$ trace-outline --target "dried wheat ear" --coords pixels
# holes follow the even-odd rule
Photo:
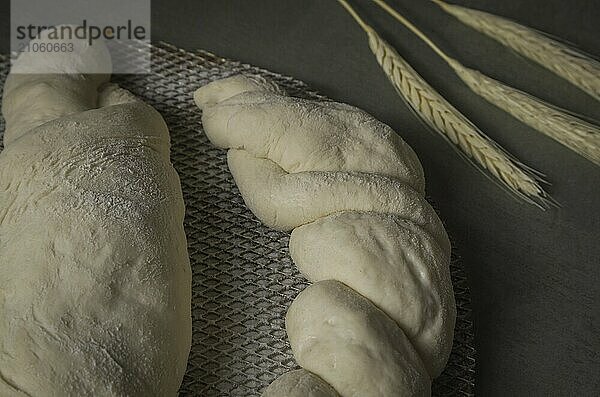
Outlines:
[[[541,174],[521,163],[486,135],[465,116],[447,101],[432,87],[384,40],[367,24],[345,0],[338,0],[367,34],[370,47],[381,67],[398,93],[410,107],[429,127],[443,136],[471,162],[489,173],[495,181],[512,193],[528,202],[544,208],[552,201],[541,186]]]
[[[523,56],[532,60],[570,82],[600,101],[600,62],[586,54],[550,37],[546,34],[524,26],[510,20],[484,12],[445,3],[439,0],[432,0],[443,9],[467,25],[503,44]]]
[[[600,166],[600,127],[576,116],[566,110],[550,104],[532,95],[507,85],[477,71],[466,67],[443,51],[422,32],[409,21],[382,0],[373,0],[380,6],[420,38],[449,65],[463,82],[475,93],[532,128],[544,134],[596,164]]]

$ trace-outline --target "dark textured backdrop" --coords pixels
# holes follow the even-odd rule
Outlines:
[[[458,156],[442,139],[427,131],[400,100],[378,66],[368,48],[364,34],[334,0],[268,0],[181,1],[153,0],[153,37],[190,49],[200,48],[299,78],[329,97],[364,108],[396,129],[417,152],[426,170],[429,195],[437,205],[467,269],[471,285],[478,354],[477,389],[480,396],[600,396],[600,169],[549,139],[542,136],[471,93],[426,46],[367,0],[352,1],[360,12],[436,88],[488,134],[529,165],[544,172],[552,185],[547,189],[562,207],[544,212],[514,200]],[[441,46],[466,64],[574,111],[600,119],[600,104],[539,66],[519,58],[491,40],[467,28],[428,1],[390,0],[391,4],[413,20]],[[574,43],[591,54],[600,55],[600,3],[596,0],[503,0],[455,0],[462,4],[511,18]],[[8,51],[8,2],[3,0],[0,21],[2,51]]]

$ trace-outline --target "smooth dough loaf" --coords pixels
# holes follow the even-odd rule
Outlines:
[[[161,116],[152,108],[117,86],[106,84],[107,75],[63,74],[33,75],[14,73],[14,67],[5,84],[3,114],[7,121],[4,150],[0,155],[0,346],[0,396],[175,396],[184,374],[191,341],[191,273],[183,226],[184,206],[179,179],[169,160],[169,132]],[[77,65],[77,59],[63,59],[57,65]],[[25,54],[18,62],[27,63]]]
[[[420,163],[411,148],[390,128],[357,108],[334,102],[305,100],[287,96],[272,84],[257,77],[235,76],[211,83],[197,90],[194,97],[202,112],[204,131],[215,145],[228,149],[228,165],[245,203],[262,222],[275,229],[291,231],[290,254],[301,272],[314,284],[301,293],[292,304],[286,318],[286,327],[295,358],[302,368],[318,377],[311,378],[303,372],[284,375],[265,390],[263,397],[285,397],[307,394],[316,379],[327,381],[341,397],[391,396],[422,396],[430,393],[431,380],[443,371],[451,351],[456,312],[449,267],[450,244],[442,223],[424,197],[424,179]]]

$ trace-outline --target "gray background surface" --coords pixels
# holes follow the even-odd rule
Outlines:
[[[547,189],[562,207],[544,212],[515,200],[458,156],[441,138],[427,131],[397,96],[368,49],[365,36],[351,18],[332,0],[269,0],[179,1],[153,0],[153,40],[163,40],[188,49],[203,49],[299,78],[329,97],[363,108],[393,127],[416,150],[426,171],[428,194],[438,208],[467,269],[471,285],[478,356],[477,369],[477,395],[600,396],[600,302],[600,169],[473,95],[424,44],[367,0],[352,1],[360,13],[440,92],[487,133],[525,163],[545,173],[552,184]],[[428,1],[390,0],[392,5],[414,21],[442,47],[465,64],[578,113],[600,119],[600,104],[544,69],[517,56],[491,40],[467,28]],[[561,0],[459,0],[455,3],[503,15],[571,42],[590,53],[600,57],[600,3],[596,0],[565,1]],[[8,1],[0,2],[1,48],[8,51]]]

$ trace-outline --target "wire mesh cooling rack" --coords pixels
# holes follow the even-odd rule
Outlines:
[[[165,43],[152,44],[152,74],[114,76],[114,80],[155,107],[164,117],[170,129],[172,142],[172,161],[180,176],[186,205],[185,227],[193,274],[192,314],[193,318],[193,341],[186,374],[180,390],[180,396],[234,396],[239,397],[258,396],[267,385],[284,372],[297,368],[287,341],[284,324],[285,314],[292,300],[308,284],[297,272],[288,254],[288,234],[268,229],[259,222],[245,206],[227,169],[225,152],[210,145],[202,130],[201,115],[191,99],[195,89],[211,81],[239,73],[260,74],[278,83],[291,95],[322,100],[326,99],[297,80],[232,60],[221,58],[204,51],[189,52]],[[468,284],[460,260],[453,258],[451,270],[457,306],[457,320],[452,354],[444,373],[433,382],[432,396],[474,396],[475,351]],[[0,78],[3,83],[9,68],[9,56],[0,54]],[[0,139],[4,130],[4,120],[0,120]]]

